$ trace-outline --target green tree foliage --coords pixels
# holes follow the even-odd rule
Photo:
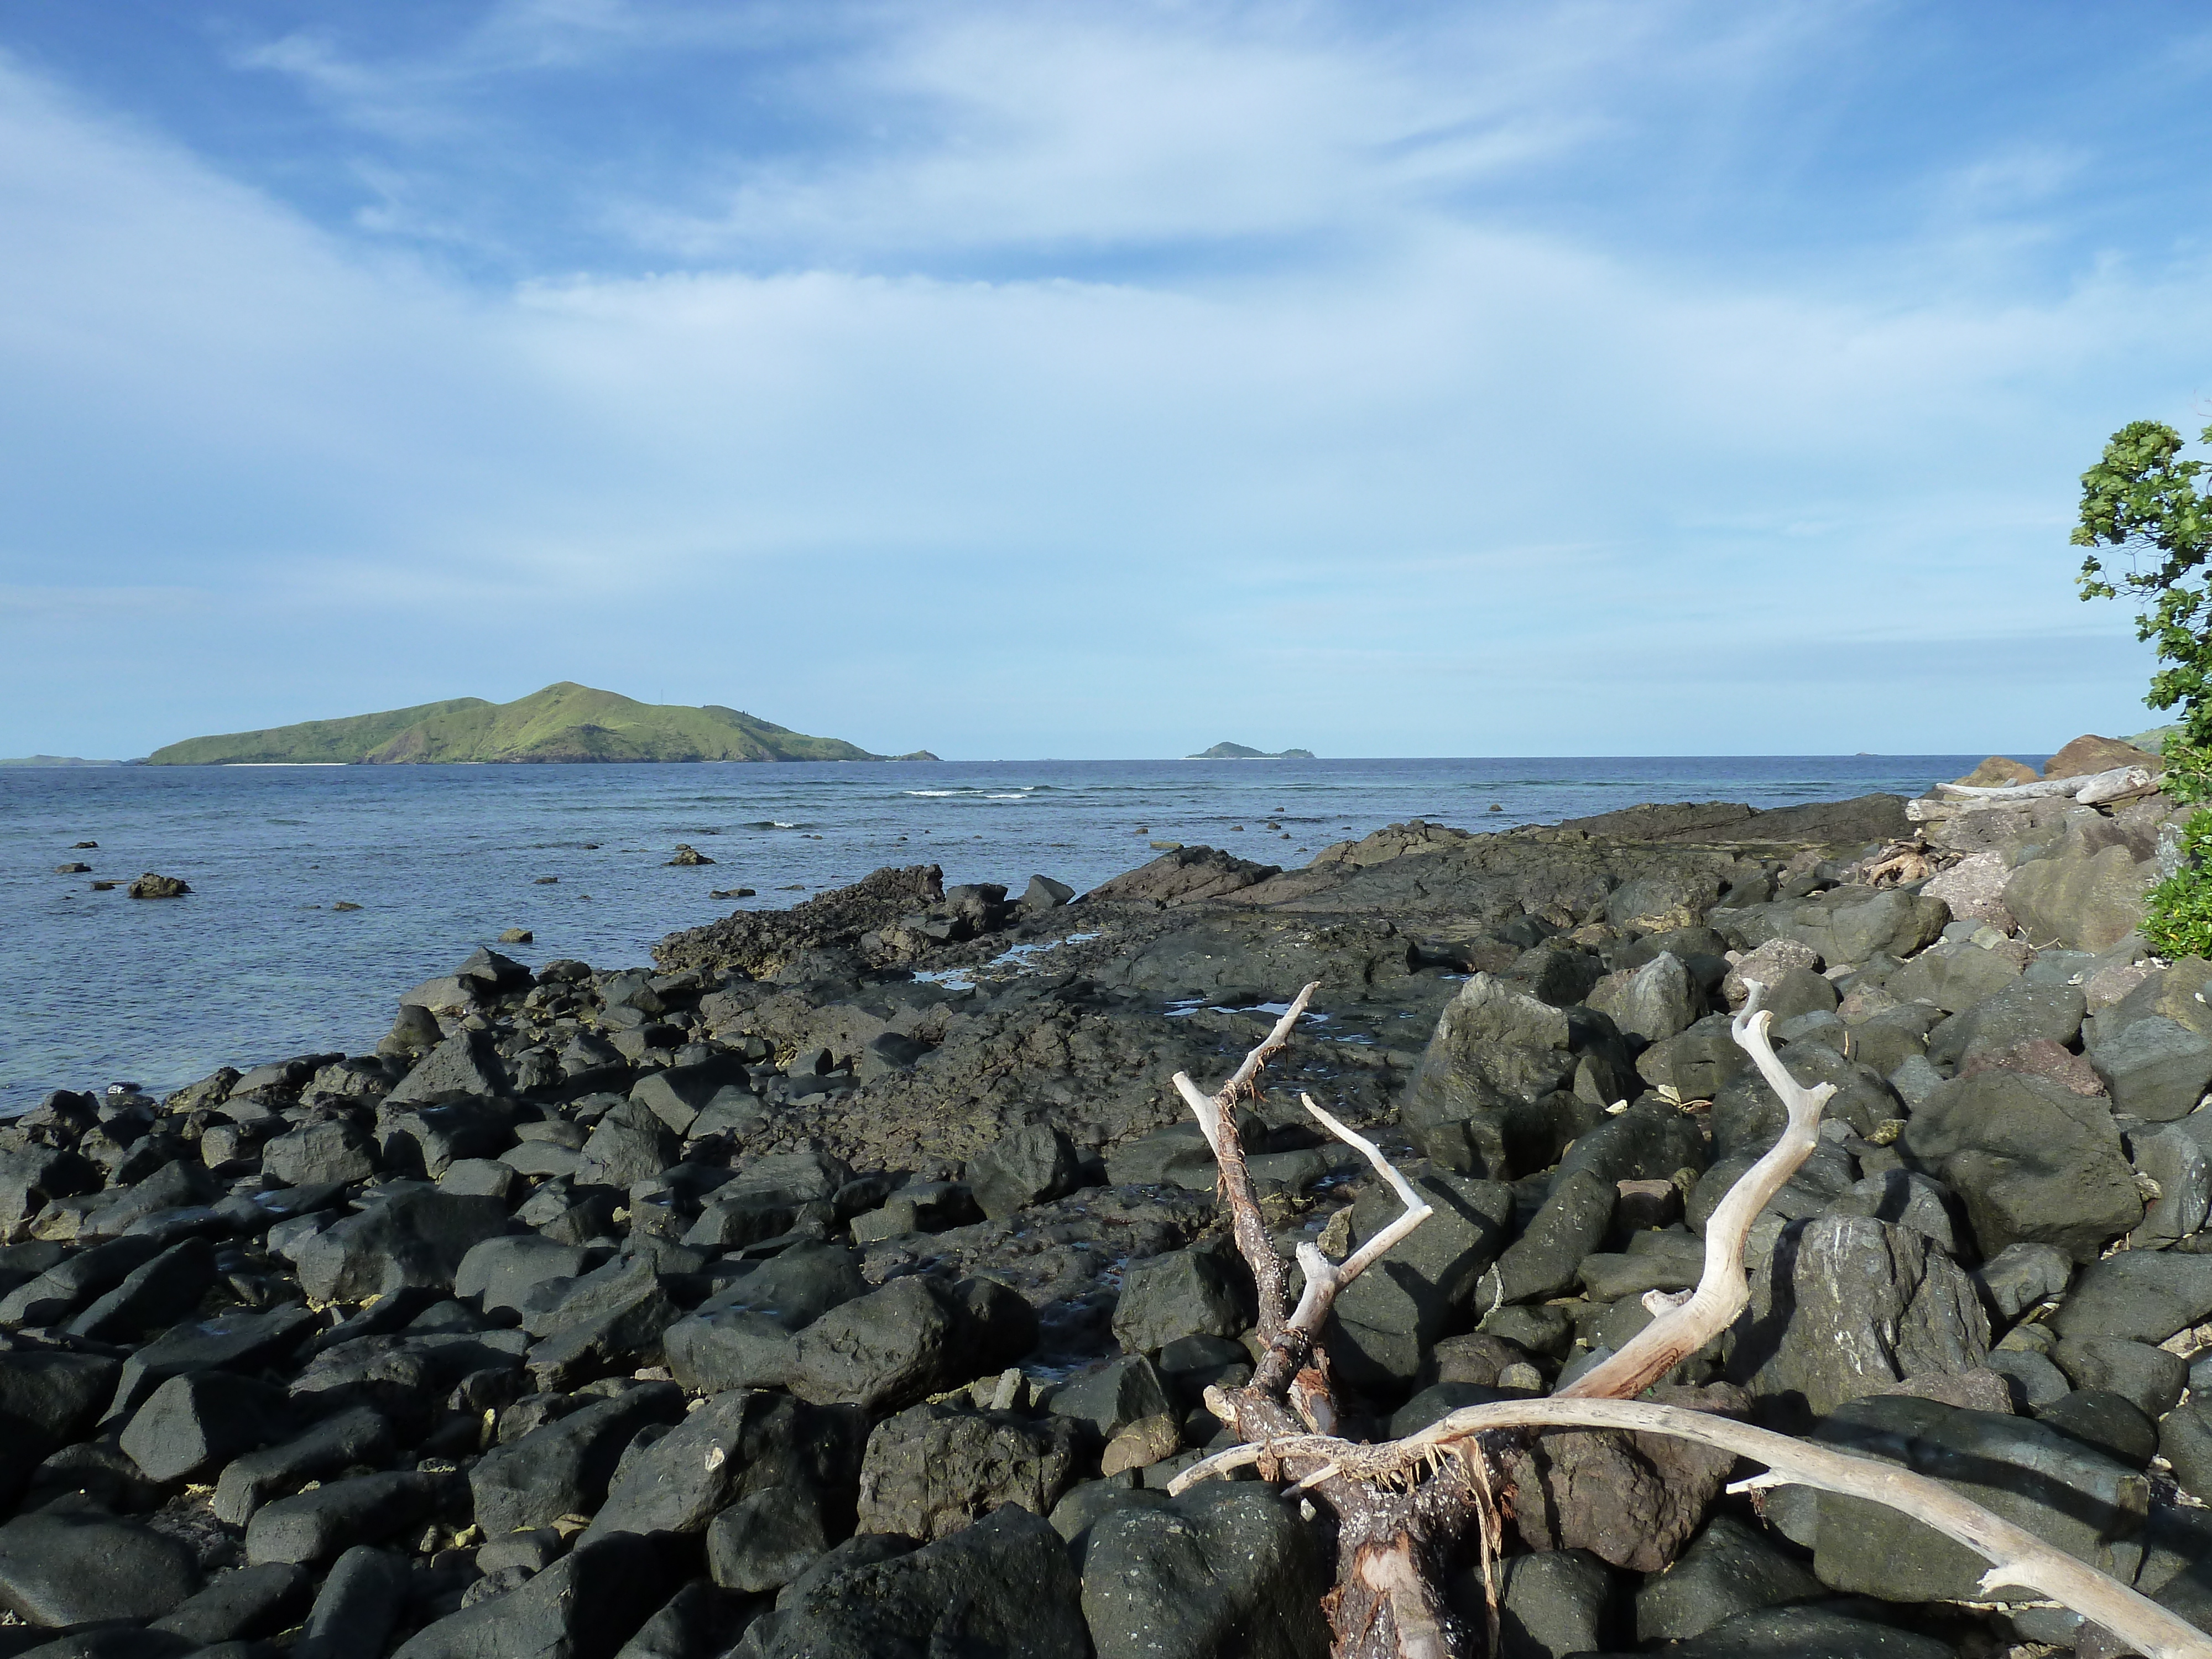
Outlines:
[[[2081,516],[2070,540],[2088,549],[2078,580],[2083,599],[2118,598],[2123,590],[2145,606],[2137,615],[2138,638],[2155,644],[2161,666],[2153,676],[2147,703],[2159,709],[2179,709],[2179,719],[2164,743],[2166,792],[2189,802],[2212,801],[2212,584],[2203,567],[2212,550],[2212,497],[2200,493],[2195,482],[2205,464],[2179,458],[2184,441],[2173,428],[2160,422],[2134,422],[2112,436],[2098,464],[2082,476]],[[2197,812],[2183,832],[2180,869],[2149,890],[2142,933],[2153,948],[2167,956],[2212,956],[2212,875],[2204,866],[2212,848],[2212,813]],[[2125,571],[2110,568],[2099,550],[2124,550]],[[2200,441],[2212,446],[2212,426]]]
[[[2085,558],[2078,581],[2083,599],[2118,598],[2123,590],[2146,605],[2137,617],[2139,639],[2154,642],[2163,666],[2154,675],[2147,701],[2153,708],[2181,711],[2177,726],[2166,741],[2169,787],[2193,801],[2212,799],[2212,594],[2203,567],[2212,550],[2212,498],[2200,494],[2195,483],[2205,463],[2178,458],[2184,441],[2163,422],[2134,422],[2112,436],[2098,464],[2082,477],[2081,516],[2070,540],[2080,547],[2124,550],[2126,570],[2112,570],[2094,550]],[[2212,428],[2207,428],[2202,441],[2212,444]]]

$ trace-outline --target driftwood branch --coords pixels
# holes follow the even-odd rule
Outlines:
[[[1417,1434],[1384,1446],[1362,1446],[1319,1437],[1232,1449],[1182,1472],[1170,1490],[1263,1459],[1316,1458],[1333,1465],[1341,1475],[1380,1481],[1400,1478],[1446,1452],[1466,1449],[1476,1437],[1496,1431],[1566,1427],[1656,1433],[1688,1439],[1762,1463],[1772,1473],[1753,1485],[1795,1484],[1878,1503],[1899,1510],[1972,1550],[1991,1564],[1980,1586],[1985,1595],[2008,1586],[2027,1589],[2061,1603],[2109,1631],[2151,1659],[2212,1659],[2212,1638],[2136,1591],[1963,1498],[1941,1482],[1890,1463],[1804,1441],[1717,1415],[1642,1401],[1555,1397],[1462,1407]]]
[[[1732,1034],[1788,1109],[1788,1121],[1776,1143],[1732,1187],[1707,1221],[1705,1261],[1698,1284],[1690,1294],[1660,1315],[1619,1351],[1558,1391],[1564,1398],[1632,1398],[1726,1330],[1749,1302],[1749,1287],[1743,1263],[1744,1247],[1755,1218],[1803,1163],[1818,1143],[1821,1112],[1835,1089],[1828,1083],[1808,1088],[1798,1083],[1775,1054],[1769,1034],[1771,1014],[1758,1007],[1764,987],[1750,981],[1750,997],[1731,1024]]]
[[[1172,1083],[1191,1109],[1219,1168],[1218,1188],[1231,1211],[1233,1237],[1256,1280],[1260,1335],[1272,1348],[1284,1334],[1285,1279],[1281,1262],[1270,1240],[1252,1188],[1235,1118],[1235,1108],[1242,1098],[1257,1096],[1257,1078],[1267,1060],[1287,1046],[1292,1030],[1320,986],[1317,981],[1304,986],[1265,1039],[1254,1048],[1221,1089],[1209,1096],[1185,1073],[1176,1073]]]
[[[1695,1291],[1673,1298],[1639,1336],[1551,1398],[1468,1407],[1401,1441],[1368,1445],[1332,1435],[1337,1416],[1319,1334],[1342,1287],[1384,1256],[1430,1214],[1412,1186],[1373,1144],[1305,1098],[1306,1110],[1334,1136],[1358,1150],[1406,1206],[1400,1217],[1340,1264],[1308,1243],[1297,1251],[1306,1281],[1296,1309],[1288,1309],[1284,1267],[1264,1224],[1232,1118],[1268,1058],[1281,1049],[1317,986],[1310,985],[1220,1091],[1208,1096],[1181,1073],[1174,1079],[1215,1152],[1237,1240],[1260,1285],[1259,1328],[1267,1351],[1247,1386],[1207,1390],[1207,1406],[1244,1443],[1183,1471],[1171,1490],[1248,1465],[1329,1507],[1338,1522],[1338,1581],[1327,1602],[1337,1659],[1452,1659],[1464,1638],[1437,1589],[1452,1548],[1473,1532],[1489,1583],[1502,1513],[1491,1484],[1505,1453],[1533,1434],[1563,1427],[1674,1435],[1757,1462],[1770,1472],[1745,1485],[1796,1484],[1892,1506],[1972,1550],[1990,1564],[1982,1588],[2018,1587],[2064,1604],[2151,1659],[2212,1659],[2212,1638],[2134,1590],[1973,1504],[1940,1482],[1893,1465],[1717,1416],[1630,1399],[1729,1328],[1749,1301],[1742,1255],[1752,1223],[1817,1145],[1820,1115],[1832,1088],[1799,1085],[1774,1052],[1757,984],[1732,1033],[1785,1104],[1788,1121],[1775,1146],[1734,1185],[1708,1221],[1705,1263]]]
[[[1942,795],[1952,798],[1996,803],[2063,797],[2085,804],[2096,804],[2147,791],[2156,786],[2156,775],[2146,765],[2130,765],[2091,775],[1999,787],[1974,786],[1945,782],[1935,786]]]

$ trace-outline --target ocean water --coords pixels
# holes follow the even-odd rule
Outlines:
[[[645,963],[657,939],[741,908],[783,907],[887,864],[939,863],[948,882],[997,881],[1018,891],[1037,872],[1084,889],[1153,857],[1149,840],[1214,844],[1260,861],[1299,866],[1326,844],[1413,817],[1485,830],[1583,816],[1650,800],[1736,800],[1763,807],[1887,791],[1917,794],[1980,757],[1770,757],[361,767],[0,769],[0,1115],[21,1109],[53,1088],[174,1087],[215,1069],[319,1051],[364,1052],[388,1027],[398,994],[516,927],[533,930],[534,945],[500,948],[532,964],[564,956],[608,967]],[[127,880],[147,870],[184,878],[193,894],[163,902],[89,890],[93,879]],[[717,860],[710,866],[667,867],[679,842]],[[733,903],[709,895],[740,885],[758,895]],[[93,866],[91,876],[53,872],[77,860]]]

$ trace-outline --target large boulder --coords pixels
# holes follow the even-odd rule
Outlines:
[[[1114,1334],[1129,1352],[1155,1352],[1170,1343],[1188,1336],[1234,1337],[1250,1327],[1255,1316],[1255,1292],[1249,1270],[1225,1237],[1132,1262],[1127,1268],[1114,1317]]]
[[[1844,1401],[1882,1390],[1898,1381],[1961,1373],[1981,1365],[1989,1355],[1990,1326],[1970,1277],[1943,1252],[1916,1230],[1861,1216],[1831,1216],[1812,1220],[1797,1238],[1790,1270],[1796,1298],[1776,1352],[1752,1382],[1756,1392],[1796,1396],[1814,1416],[1826,1417]]]
[[[2099,1039],[2087,1050],[2087,1060],[2107,1088],[2115,1111],[2154,1121],[2174,1121],[2193,1112],[2212,1085],[2212,1039],[2168,1018],[2155,1015],[2134,1020],[2106,1035],[2102,1021],[2099,1022]]]
[[[1670,1437],[1595,1431],[1553,1431],[1517,1454],[1509,1469],[1516,1492],[1515,1522],[1529,1547],[1539,1550],[1586,1549],[1614,1565],[1647,1573],[1665,1568],[1700,1526],[1735,1462],[1734,1455]],[[1648,1397],[1661,1402],[1735,1413],[1747,1402],[1740,1392],[1724,1386],[1705,1389],[1658,1387]]]
[[[1792,939],[1807,946],[1830,964],[1864,963],[1879,951],[1902,960],[1936,939],[1951,917],[1943,902],[1899,889],[1844,884],[1814,896],[1714,912],[1711,924],[1741,948],[1749,949],[1777,939]]]
[[[2045,763],[2041,775],[2048,781],[2087,776],[2125,767],[2143,767],[2154,771],[2163,770],[2163,758],[2120,739],[2085,733],[2067,743]]]
[[[1480,1109],[1536,1100],[1554,1091],[1575,1090],[1578,1081],[1602,1093],[1605,1104],[1627,1095],[1632,1067],[1613,1021],[1585,1007],[1554,1007],[1487,973],[1473,974],[1442,1013],[1400,1110],[1404,1121],[1417,1126],[1464,1119]]]
[[[1036,1343],[1035,1313],[1013,1292],[987,1279],[967,1279],[950,1287],[934,1280],[909,1276],[895,1279],[875,1291],[834,1307],[807,1325],[793,1340],[790,1388],[803,1399],[819,1404],[852,1402],[875,1413],[895,1410],[1012,1363]]]
[[[1333,1306],[1326,1342],[1332,1363],[1357,1386],[1411,1382],[1428,1352],[1473,1304],[1476,1286],[1502,1247],[1514,1215],[1511,1187],[1439,1172],[1413,1177],[1416,1190],[1434,1212],[1392,1252],[1388,1267],[1364,1273],[1344,1288]],[[1394,1192],[1371,1182],[1352,1206],[1349,1243],[1354,1249],[1394,1222],[1404,1208]]]
[[[1607,975],[1589,994],[1589,1006],[1611,1018],[1619,1030],[1650,1043],[1675,1036],[1692,1024],[1705,1011],[1704,997],[1682,962],[1671,952],[1662,952],[1638,968]]]
[[[1269,1489],[1255,1484],[1207,1482],[1195,1486],[1158,1510],[1121,1507],[1091,1525],[1084,1557],[1082,1604],[1098,1659],[1206,1659],[1232,1652],[1250,1659],[1324,1659],[1329,1643],[1320,1606],[1330,1586],[1312,1530]]]
[[[1901,1002],[1925,1001],[1951,1014],[1960,1013],[2013,984],[2021,976],[2021,966],[2010,954],[1984,948],[1967,940],[1949,940],[1935,945],[1889,975],[1883,986]]]
[[[647,1382],[592,1404],[488,1452],[469,1474],[475,1520],[490,1537],[551,1524],[565,1514],[591,1514],[599,1507],[618,1461],[640,1431],[649,1425],[673,1425],[685,1416],[683,1391],[673,1382]]]
[[[2033,1041],[2047,1041],[2064,1047],[2071,1044],[2080,1034],[2087,1006],[2083,993],[2075,986],[2042,984],[2022,979],[1979,1000],[1967,1011],[1943,1022],[1930,1032],[1926,1050],[1929,1060],[1939,1066],[1956,1066],[1975,1055],[2001,1054]]]
[[[1049,1125],[1037,1124],[1017,1128],[969,1161],[966,1174],[967,1182],[977,1205],[987,1217],[996,1220],[1030,1206],[1066,1194],[1079,1183],[1079,1161],[1073,1145],[1063,1132]]]
[[[507,1593],[486,1597],[425,1626],[398,1648],[392,1659],[611,1659],[667,1596],[672,1576],[667,1553],[644,1538],[619,1535],[585,1540],[575,1549]]]
[[[192,1550],[180,1540],[128,1521],[94,1511],[62,1510],[23,1516],[0,1528],[0,1604],[27,1625],[55,1627],[110,1620],[149,1620],[166,1614],[200,1587],[200,1572]]]
[[[509,1218],[505,1204],[494,1197],[455,1195],[436,1191],[413,1191],[390,1197],[315,1234],[301,1248],[296,1262],[301,1289],[316,1303],[354,1302],[416,1285],[450,1290],[461,1261],[473,1247],[507,1231]]]
[[[576,1177],[580,1182],[625,1188],[639,1182],[653,1178],[678,1161],[681,1139],[647,1103],[633,1097],[608,1110],[598,1121],[583,1147]]]
[[[848,1517],[868,1427],[864,1413],[849,1406],[812,1407],[783,1394],[737,1389],[711,1397],[690,1410],[678,1427],[622,1461],[607,1496],[583,1536],[586,1542],[617,1533],[690,1536],[703,1534],[714,1516],[753,1493],[779,1487],[842,1496]]]
[[[2036,941],[2055,941],[2075,949],[2101,952],[2115,945],[2142,925],[2145,894],[2156,872],[2153,862],[2139,862],[2129,847],[2116,843],[2085,858],[2051,857],[2030,860],[2017,869],[2004,889],[2004,905]]]
[[[890,1659],[891,1656],[988,1654],[1011,1659],[1090,1659],[1093,1650],[1082,1612],[1081,1588],[1060,1536],[1048,1523],[1012,1504],[975,1524],[926,1547],[797,1583],[748,1635],[761,1659]]]
[[[375,1173],[377,1160],[374,1140],[362,1127],[341,1119],[307,1125],[268,1141],[262,1149],[262,1166],[264,1176],[288,1187],[350,1182],[367,1180]]]
[[[1944,1480],[1970,1499],[2124,1583],[2132,1582],[2142,1555],[2140,1537],[2148,1508],[2149,1484],[2143,1474],[2043,1423],[1901,1395],[1862,1399],[1840,1407],[1815,1432],[1816,1439]],[[1902,1601],[2033,1600],[2035,1593],[2012,1587],[1981,1588],[1987,1561],[1894,1508],[1824,1492],[1818,1497],[1814,1571],[1832,1589]]]
[[[2157,1345],[2212,1316],[2212,1257],[2163,1251],[2128,1251],[2116,1254],[2088,1265],[2063,1303],[2053,1322],[2062,1336],[2069,1340],[2112,1336]]]
[[[386,1106],[393,1108],[412,1104],[434,1105],[465,1097],[501,1096],[507,1091],[508,1076],[490,1032],[464,1030],[444,1040],[430,1051],[386,1097]]]
[[[1009,1412],[978,1412],[926,1404],[910,1407],[878,1425],[870,1437],[861,1472],[858,1506],[859,1530],[930,1540],[951,1535],[1007,1504],[1018,1504],[1035,1515],[1048,1514],[1069,1483],[1076,1460],[1074,1425],[1058,1418],[1033,1419]]]
[[[1993,1068],[1945,1082],[1929,1091],[1909,1121],[1900,1143],[1917,1166],[1938,1176],[1964,1200],[1977,1243],[1985,1256],[2021,1241],[2047,1243],[2065,1250],[2078,1261],[2094,1261],[2106,1242],[2133,1229],[2142,1218],[2143,1205],[2107,1102],[2079,1095],[2052,1081]]]

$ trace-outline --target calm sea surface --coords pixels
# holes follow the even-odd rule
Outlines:
[[[1252,859],[1296,866],[1326,844],[1412,817],[1485,830],[1581,816],[1650,800],[1724,799],[1770,806],[1885,791],[1917,793],[1981,757],[1916,757],[358,767],[0,769],[0,1115],[22,1109],[54,1087],[177,1086],[226,1063],[244,1066],[309,1051],[365,1051],[388,1027],[398,994],[515,927],[534,930],[535,945],[502,948],[532,963],[564,956],[608,967],[645,963],[657,939],[736,908],[709,892],[742,885],[758,890],[743,907],[781,907],[888,864],[937,862],[949,881],[999,881],[1017,890],[1038,872],[1085,888],[1152,857],[1148,839],[1219,845]],[[88,890],[93,878],[127,880],[149,869],[184,878],[194,893],[167,902]],[[714,866],[666,867],[678,842],[696,844]],[[58,875],[55,866],[79,860],[93,875]]]

